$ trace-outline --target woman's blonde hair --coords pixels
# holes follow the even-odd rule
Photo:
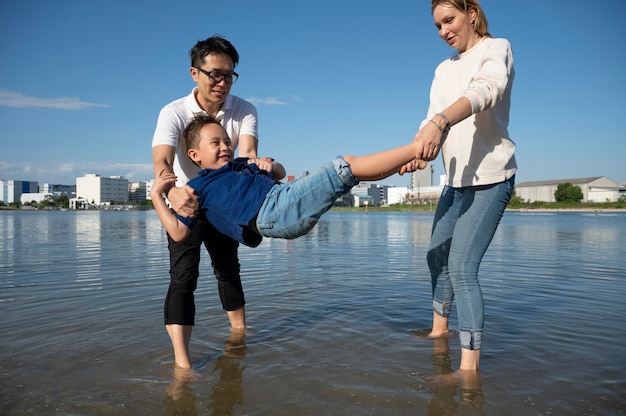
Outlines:
[[[483,10],[478,0],[431,0],[431,14],[438,5],[449,5],[466,14],[472,9],[476,12],[476,18],[471,22],[474,29],[477,34],[482,37],[491,37],[491,35],[488,31],[488,22]]]

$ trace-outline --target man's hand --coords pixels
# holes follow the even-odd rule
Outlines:
[[[267,157],[263,157],[261,158],[252,158],[248,159],[248,164],[256,164],[260,170],[264,170],[268,172],[272,172],[276,164],[273,160],[273,159]]]
[[[197,216],[199,208],[196,192],[189,185],[185,185],[182,187],[172,187],[167,194],[167,197],[172,207],[176,212],[178,214],[184,217],[193,218]]]

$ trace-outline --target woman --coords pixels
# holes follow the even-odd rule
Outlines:
[[[406,166],[406,172],[425,167],[426,161],[435,160],[441,148],[447,179],[435,215],[427,258],[432,280],[433,312],[433,326],[429,336],[435,338],[449,336],[448,322],[453,300],[457,302],[460,342],[462,350],[459,370],[478,371],[484,319],[483,297],[478,280],[479,265],[491,241],[508,202],[513,192],[516,164],[514,155],[515,145],[508,136],[508,127],[511,91],[514,76],[513,59],[509,42],[505,39],[493,39],[489,33],[487,20],[478,0],[432,0],[432,15],[440,37],[457,52],[437,66],[431,88],[428,115],[415,137],[422,157]]]

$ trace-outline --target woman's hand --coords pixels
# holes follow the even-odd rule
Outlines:
[[[429,120],[429,122],[425,124],[415,136],[413,141],[417,142],[416,159],[424,161],[430,161],[436,159],[440,150],[442,141],[444,140],[448,131],[438,125],[436,120]]]

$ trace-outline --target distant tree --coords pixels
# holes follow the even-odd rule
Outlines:
[[[554,193],[555,200],[558,202],[580,202],[583,198],[583,194],[581,188],[570,183],[566,182],[558,185],[556,190]]]
[[[513,196],[512,195],[508,204],[510,206],[516,206],[521,205],[525,202],[524,201],[520,196],[514,195]]]
[[[60,207],[67,208],[69,207],[69,198],[66,196],[68,195],[60,195],[55,201],[55,205]]]

